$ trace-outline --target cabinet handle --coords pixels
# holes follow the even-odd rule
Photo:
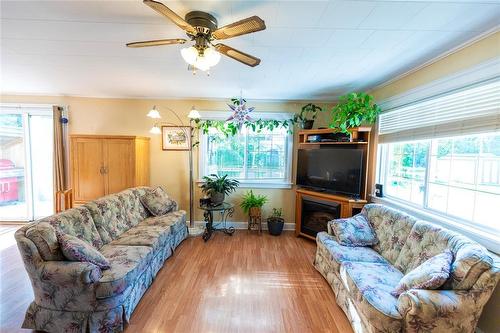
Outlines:
[[[100,169],[100,173],[101,175],[105,173],[105,169],[104,166],[101,166]]]
[[[108,172],[108,167],[104,167],[104,173],[107,174]]]

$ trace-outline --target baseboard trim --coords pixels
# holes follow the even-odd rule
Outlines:
[[[233,227],[238,230],[246,230],[247,228],[248,223],[246,222],[235,222],[237,221],[232,222],[228,221],[227,223],[227,227]],[[284,226],[283,230],[295,230],[295,223],[285,223]],[[205,226],[205,221],[194,221],[195,226]],[[263,220],[262,226],[263,230],[267,230],[267,223]]]

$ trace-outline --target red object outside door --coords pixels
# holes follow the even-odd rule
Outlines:
[[[14,201],[18,201],[19,197],[19,182],[18,177],[14,177],[9,175],[9,171],[13,171],[15,169],[15,165],[12,161],[5,159],[0,159],[0,171],[2,172],[3,176],[0,173],[0,204]]]

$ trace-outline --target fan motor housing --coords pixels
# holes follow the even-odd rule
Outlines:
[[[201,11],[191,11],[185,15],[185,20],[191,25],[196,28],[197,31],[204,34],[208,34],[213,31],[217,30],[217,19],[212,15],[208,13]]]

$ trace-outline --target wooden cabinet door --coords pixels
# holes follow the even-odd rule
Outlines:
[[[103,151],[105,171],[105,182],[106,194],[115,193],[134,186],[135,180],[135,158],[134,154],[135,150],[135,141],[132,139],[103,139]]]
[[[81,203],[99,198],[105,195],[104,177],[103,170],[103,149],[102,140],[97,138],[84,138],[77,137],[71,139],[71,151],[72,171],[73,193],[75,203]]]

